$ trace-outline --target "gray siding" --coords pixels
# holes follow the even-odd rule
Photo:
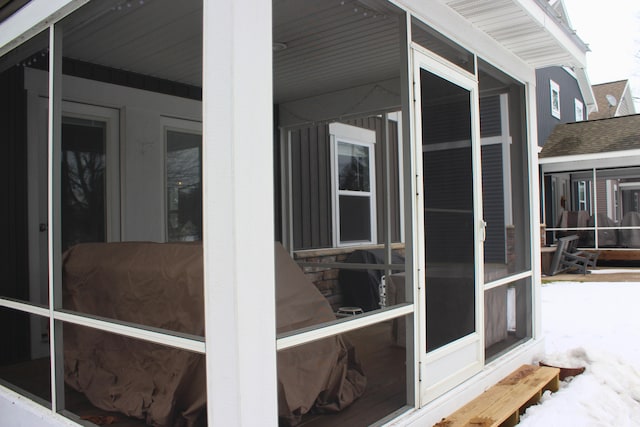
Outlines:
[[[485,251],[484,255],[486,263],[504,263],[506,258],[505,253],[505,238],[504,199],[503,166],[502,146],[498,144],[482,146],[481,152],[482,160],[483,211],[484,220],[487,222],[486,234],[486,238],[484,246]]]
[[[385,239],[383,234],[384,218],[384,194],[385,188],[383,171],[384,155],[384,121],[379,117],[367,117],[369,118],[358,119],[346,122],[349,124],[376,131],[375,157],[376,179],[376,192],[377,228],[378,242],[382,243]],[[389,127],[388,131],[390,148],[390,156],[389,163],[391,170],[389,171],[390,177],[390,192],[388,196],[391,207],[391,237],[393,242],[400,241],[400,208],[399,187],[401,178],[398,171],[398,127],[397,123],[393,121],[389,121]]]
[[[300,249],[330,247],[332,243],[332,233],[331,220],[332,216],[330,168],[330,151],[328,126],[323,125],[292,131],[291,137],[292,175],[292,190],[293,230],[294,249]]]
[[[426,257],[428,263],[456,261],[462,263],[473,263],[474,246],[473,242],[474,228],[472,180],[471,160],[471,148],[451,149],[425,152],[423,156],[424,174],[424,185]]]
[[[576,79],[561,67],[549,67],[536,70],[536,86],[538,129],[538,145],[542,147],[556,125],[562,123],[575,122],[575,99],[580,100],[584,105],[584,101]],[[555,81],[560,86],[560,120],[551,115],[550,94],[549,80]],[[586,114],[586,105],[584,108],[583,114]]]
[[[480,124],[481,137],[501,136],[502,128],[500,106],[500,95],[482,98],[479,100]]]
[[[484,258],[486,263],[504,263],[506,258],[505,250],[506,244],[504,209],[503,155],[501,145],[496,144],[482,146],[481,151],[483,201],[483,217],[487,223]],[[502,128],[500,104],[500,95],[480,98],[480,125],[482,138],[500,136],[502,132]]]
[[[291,133],[292,172],[293,234],[294,250],[332,247],[332,216],[333,202],[331,196],[331,173],[330,140],[328,125],[323,125],[295,130]],[[369,117],[345,121],[348,124],[376,131],[375,157],[376,165],[376,206],[378,242],[383,242],[384,207],[383,154],[384,150],[383,121],[381,117]],[[400,240],[400,206],[399,187],[401,178],[398,171],[398,156],[397,123],[389,121],[391,181],[389,196],[391,206],[391,237],[394,242]]]

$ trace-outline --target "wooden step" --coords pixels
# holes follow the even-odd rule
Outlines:
[[[559,368],[528,365],[523,365],[498,383],[448,417],[438,423],[433,427],[456,427],[460,426],[487,427],[499,426],[504,427],[511,427],[518,424],[520,416],[526,408],[538,402],[545,390],[557,391],[559,387]]]

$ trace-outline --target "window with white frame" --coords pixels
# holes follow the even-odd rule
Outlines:
[[[558,84],[554,81],[550,79],[549,85],[550,83],[550,99],[551,115],[559,120],[561,118],[560,105],[560,88]]]
[[[581,181],[577,181],[577,210],[582,211],[589,211],[589,181],[583,180],[579,180]]]
[[[583,121],[584,119],[584,106],[582,102],[576,98],[575,100],[574,98],[575,110],[575,121]]]
[[[166,241],[197,241],[202,239],[202,140],[200,123],[174,119],[165,119],[165,145],[166,199],[166,224],[167,232]]]
[[[334,240],[338,246],[376,242],[375,179],[375,165],[374,156],[375,132],[370,130],[340,123],[331,123],[330,128],[333,154],[333,166]]]

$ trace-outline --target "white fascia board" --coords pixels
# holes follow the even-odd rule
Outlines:
[[[616,111],[616,115],[621,107],[622,101],[627,105],[628,110],[628,114],[635,114],[636,112],[635,108],[635,104],[633,100],[633,96],[630,85],[630,81],[631,80],[627,79],[624,89],[622,93],[621,99],[618,105],[618,109]]]
[[[535,83],[535,69],[511,51],[481,30],[452,9],[439,1],[407,0],[397,0],[396,4],[411,13],[425,23],[457,43],[476,54],[482,59],[522,82],[530,82]]]
[[[640,148],[635,150],[625,150],[597,153],[563,156],[540,158],[538,162],[540,164],[548,164],[570,162],[575,162],[592,160],[597,159],[620,158],[624,158],[640,156]]]
[[[28,39],[34,36],[53,23],[57,21],[90,0],[32,0],[0,24],[0,56],[1,56]]]
[[[565,5],[563,0],[558,0],[554,3],[550,2],[551,7],[555,10],[560,12],[567,25],[571,28],[573,28],[572,23],[571,25],[569,14],[568,16],[566,5]]]
[[[552,172],[572,171],[584,169],[599,168],[624,167],[633,166],[640,166],[640,149],[636,150],[631,150],[591,154],[546,158],[538,159],[543,173]]]
[[[545,34],[555,40],[557,45],[553,47],[554,53],[543,49],[536,58],[523,59],[483,31],[445,4],[446,0],[426,2],[417,0],[397,0],[398,4],[413,12],[429,25],[465,47],[479,54],[482,58],[503,69],[510,64],[509,56],[524,64],[528,67],[541,67],[555,65],[564,65],[574,67],[586,67],[586,54],[588,47],[575,34],[571,34],[561,26],[559,19],[554,19],[546,12],[538,1],[532,0],[512,0],[514,5],[521,9],[540,28],[540,32]],[[523,79],[515,70],[510,73],[515,77]],[[449,33],[451,28],[455,28],[455,36]]]
[[[589,50],[587,45],[574,33],[572,38],[562,26],[560,18],[552,18],[543,8],[542,1],[522,0],[513,0],[517,4],[550,35],[557,41],[559,45],[563,47],[572,58],[576,61],[569,64],[557,64],[560,65],[567,65],[581,67],[586,67],[586,52]],[[578,42],[580,39],[581,45]]]
[[[588,113],[596,112],[598,111],[598,107],[590,80],[587,73],[586,67],[575,67],[573,70],[576,76],[577,81],[584,100],[585,105],[587,108]]]

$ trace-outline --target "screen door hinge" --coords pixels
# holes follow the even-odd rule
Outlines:
[[[416,95],[416,82],[414,79],[413,84],[413,101],[415,104],[417,100]]]

